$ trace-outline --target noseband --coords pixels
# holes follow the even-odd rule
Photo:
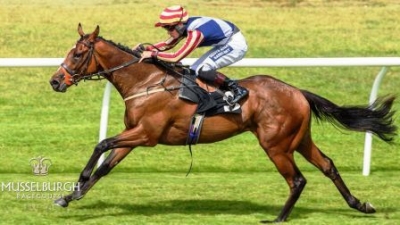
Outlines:
[[[120,65],[107,70],[104,70],[93,73],[87,74],[87,70],[90,64],[92,58],[94,58],[94,60],[96,64],[96,71],[99,66],[98,60],[97,59],[94,53],[95,52],[94,43],[90,42],[90,43],[85,42],[82,40],[77,42],[77,44],[82,44],[90,49],[88,55],[81,64],[82,69],[81,69],[79,73],[75,70],[68,67],[65,63],[61,63],[61,67],[65,69],[71,76],[72,78],[71,82],[76,85],[82,80],[100,80],[105,79],[105,75],[107,75],[117,70],[121,69],[137,62],[141,59],[137,58],[134,58],[134,59]]]

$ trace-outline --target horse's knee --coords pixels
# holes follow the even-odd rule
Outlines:
[[[98,143],[95,147],[94,152],[98,154],[101,154],[105,152],[110,149],[114,148],[113,144],[115,141],[115,139],[113,138],[109,138],[105,139]]]
[[[81,173],[78,182],[85,183],[90,179],[92,172],[97,161],[101,156],[103,153],[110,149],[114,148],[116,138],[108,138],[103,140],[95,146],[93,153],[89,161],[84,169]]]
[[[105,152],[108,149],[109,143],[106,138],[105,140],[103,140],[96,145],[94,149],[94,150],[97,154],[101,154]]]

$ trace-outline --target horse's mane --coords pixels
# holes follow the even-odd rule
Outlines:
[[[114,41],[105,39],[101,36],[98,36],[98,38],[106,42],[111,44],[120,49],[128,53],[133,55],[138,58],[141,58],[141,52],[137,51],[138,50],[133,50],[130,48],[126,46],[119,43],[115,43]],[[174,70],[174,67],[176,70],[176,64],[174,63],[163,62],[158,60],[150,59],[145,60],[145,61],[157,64],[162,66],[165,68],[169,68],[170,70]],[[182,66],[179,67],[182,68]],[[178,74],[180,74],[179,72]]]
[[[111,44],[122,50],[135,56],[139,58],[141,57],[141,56],[140,52],[139,52],[128,47],[119,43],[116,43],[111,40],[108,40],[100,36],[98,36],[98,38]]]

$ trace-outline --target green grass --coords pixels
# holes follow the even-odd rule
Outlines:
[[[73,202],[68,209],[54,208],[50,199],[17,199],[14,192],[2,191],[0,205],[1,220],[2,224],[137,224],[257,224],[259,220],[275,218],[287,197],[288,187],[261,149],[253,135],[247,133],[228,140],[210,145],[193,145],[194,161],[192,173],[185,178],[191,160],[187,147],[158,146],[154,148],[138,148],[91,190],[82,201]],[[84,82],[64,94],[54,93],[47,81],[56,68],[0,68],[0,182],[74,182],[87,161],[98,139],[101,101],[105,82]],[[232,20],[241,28],[249,43],[248,57],[311,57],[396,56],[400,55],[398,15],[400,4],[391,0],[349,1],[224,1],[183,1],[192,15],[210,15]],[[151,0],[146,2],[117,0],[112,1],[94,0],[82,1],[44,0],[22,1],[0,0],[0,57],[63,57],[78,38],[77,25],[80,21],[87,33],[92,32],[97,24],[101,27],[100,36],[130,46],[140,42],[155,42],[165,38],[165,32],[152,27],[160,11],[172,2]],[[353,194],[363,201],[370,201],[379,211],[374,215],[363,215],[349,208],[331,182],[296,154],[296,159],[308,182],[305,190],[290,217],[289,224],[400,224],[399,201],[399,141],[394,145],[388,145],[375,138],[373,142],[372,174],[368,177],[361,176],[364,134],[339,130],[326,123],[319,124],[313,123],[313,138],[320,148],[332,158]],[[228,68],[222,69],[232,77],[240,78],[254,74],[271,74],[289,83],[323,96],[339,104],[366,104],[373,81],[380,67],[324,67],[320,68]],[[108,136],[115,135],[123,129],[123,102],[113,89],[111,103]],[[399,95],[400,69],[392,67],[380,87],[379,95],[393,94]],[[49,157],[53,164],[47,177],[32,176],[29,160],[38,156]],[[196,52],[189,57],[198,57],[205,49]],[[400,106],[398,100],[393,107],[399,112]],[[400,124],[396,113],[396,125]]]
[[[16,192],[3,193],[2,204],[8,206],[2,209],[4,215],[19,215],[9,217],[5,224],[76,224],[80,223],[91,224],[107,223],[116,224],[254,224],[261,220],[271,220],[275,218],[286,198],[287,191],[280,178],[277,174],[243,172],[239,173],[193,173],[187,177],[180,173],[113,173],[98,183],[96,187],[81,200],[77,202],[73,202],[66,209],[53,206],[48,196],[32,200],[21,194],[19,200]],[[353,210],[349,209],[329,180],[318,174],[306,172],[309,183],[292,214],[289,224],[393,224],[400,220],[397,203],[400,199],[399,195],[388,196],[387,192],[395,192],[400,184],[395,172],[380,172],[370,177],[360,179],[359,173],[349,172],[343,178],[351,182],[350,188],[362,198],[370,200],[379,211],[372,215],[363,215]],[[75,178],[76,174],[52,174],[45,180],[66,182]],[[6,175],[3,179],[7,181],[27,180],[37,182],[43,182],[43,177],[36,178],[29,175],[19,175],[18,180],[12,175]],[[391,184],[384,191],[378,192],[373,196],[369,196],[371,190],[381,188],[382,180]],[[359,180],[363,185],[358,185],[354,180]]]

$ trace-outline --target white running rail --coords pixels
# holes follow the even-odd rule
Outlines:
[[[371,104],[376,100],[378,93],[379,87],[390,66],[400,66],[400,57],[343,57],[341,58],[246,58],[230,66],[233,67],[350,67],[361,66],[365,67],[370,66],[382,67],[375,79],[370,93],[369,102]],[[59,66],[63,60],[63,58],[0,58],[0,67],[36,67]],[[110,100],[111,88],[111,84],[107,82],[104,91],[100,122],[99,141],[103,140],[107,136],[108,115]],[[365,138],[363,168],[362,174],[367,177],[370,173],[370,169],[372,150],[372,135],[370,132],[366,132]],[[184,65],[190,65],[197,59],[193,58],[188,58],[181,61]],[[104,160],[104,153],[97,164],[100,165]]]

